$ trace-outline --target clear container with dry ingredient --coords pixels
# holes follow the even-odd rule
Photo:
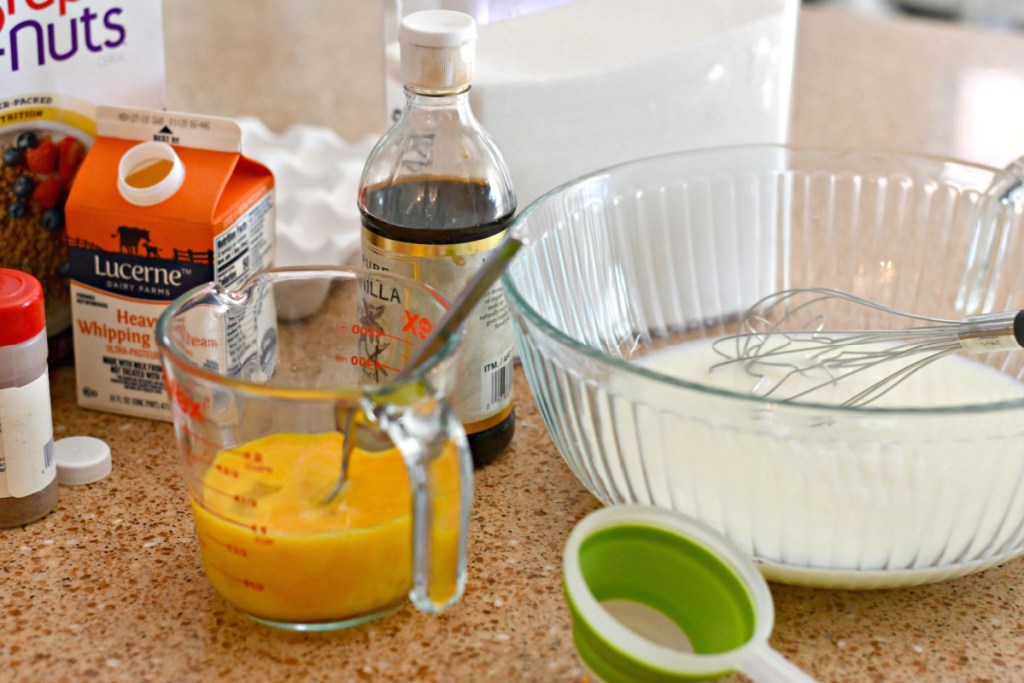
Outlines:
[[[42,286],[34,276],[18,270],[0,268],[0,529],[29,523],[49,513],[56,505],[58,496],[47,363],[48,353],[45,310]]]

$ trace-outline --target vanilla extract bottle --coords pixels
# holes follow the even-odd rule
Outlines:
[[[401,66],[407,101],[402,115],[371,151],[361,177],[358,204],[362,219],[362,259],[365,267],[408,275],[435,287],[451,301],[501,242],[515,211],[516,201],[509,170],[497,146],[476,121],[470,107],[469,92],[473,75],[476,25],[467,14],[444,10],[429,10],[406,15],[400,30]],[[514,432],[515,418],[512,393],[513,332],[501,285],[496,284],[480,303],[466,323],[461,376],[454,407],[465,427],[476,467],[489,463],[508,447]],[[363,307],[400,328],[400,306],[387,295]]]

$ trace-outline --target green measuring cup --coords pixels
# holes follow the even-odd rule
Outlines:
[[[815,681],[767,644],[774,622],[774,608],[767,584],[748,556],[720,534],[684,515],[662,508],[634,505],[616,505],[597,510],[580,521],[571,533],[563,554],[563,587],[572,618],[574,643],[581,660],[595,679],[609,683],[702,681],[739,670],[757,681]]]

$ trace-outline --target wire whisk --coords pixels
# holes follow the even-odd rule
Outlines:
[[[713,365],[711,369],[738,363],[756,380],[752,394],[787,402],[816,397],[812,395],[829,387],[848,388],[854,393],[836,405],[855,407],[870,404],[931,363],[956,352],[983,353],[1024,348],[1024,310],[967,316],[959,320],[941,319],[905,312],[841,291],[825,288],[796,288],[773,293],[754,304],[741,319],[738,333],[717,339],[712,346],[724,360]],[[830,329],[827,318],[841,313],[841,320],[863,320],[861,330],[847,323],[847,329]]]

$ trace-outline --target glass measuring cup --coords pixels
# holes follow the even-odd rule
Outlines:
[[[447,400],[455,383],[461,335],[456,335],[425,362],[396,381],[399,371],[449,305],[434,289],[405,277],[355,268],[284,268],[260,272],[233,290],[209,283],[186,294],[166,308],[155,329],[205,571],[214,588],[236,609],[259,622],[296,630],[330,630],[359,624],[394,611],[408,596],[418,609],[431,613],[443,611],[460,597],[465,583],[465,553],[473,471],[465,435]],[[339,477],[346,438],[353,440],[345,485],[337,495],[330,495]]]

